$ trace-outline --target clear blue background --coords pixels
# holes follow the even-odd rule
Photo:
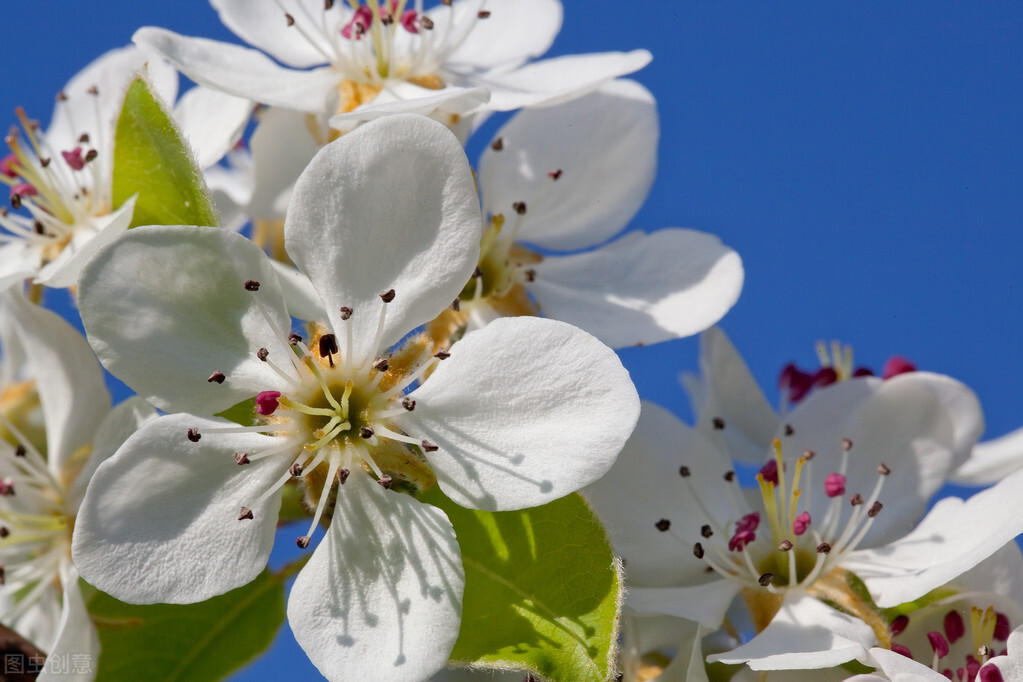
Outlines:
[[[703,2],[567,0],[563,30],[550,55],[647,47],[656,57],[652,65],[635,76],[659,99],[662,127],[659,174],[649,200],[633,224],[644,230],[683,225],[715,233],[742,255],[746,269],[746,289],[723,325],[771,396],[778,371],[789,359],[814,368],[814,341],[836,338],[854,345],[858,362],[879,368],[890,354],[905,354],[922,368],[952,375],[974,388],[985,407],[989,438],[1023,425],[1023,329],[1020,266],[1023,261],[1023,4],[935,2]],[[21,104],[33,116],[48,122],[55,93],[72,74],[105,50],[127,43],[136,27],[153,24],[196,36],[234,40],[204,0],[43,2],[4,3],[6,69],[0,113],[13,123],[13,108]],[[676,373],[696,367],[694,339],[622,352],[642,395],[686,415]],[[236,679],[316,678],[317,674],[287,633],[272,652]]]

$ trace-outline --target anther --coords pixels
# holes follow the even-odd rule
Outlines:
[[[733,471],[728,471],[723,475],[723,479],[727,482],[734,482],[735,478],[735,472]]]
[[[512,204],[513,208],[518,215],[525,215],[527,210],[526,202],[521,201],[517,201]]]
[[[386,489],[390,488],[393,481],[391,476],[385,474],[382,478],[377,481],[377,483]]]
[[[807,461],[812,460],[816,455],[815,451],[809,449],[803,450],[802,457]]]
[[[830,553],[831,549],[831,545],[826,542],[822,542],[816,547],[816,551],[821,554],[826,554]]]
[[[254,518],[254,515],[251,509],[243,506],[240,511],[238,518],[239,521],[244,520],[250,520]]]
[[[713,429],[718,430],[722,430],[725,428],[725,424],[724,420],[720,417],[714,417],[712,420]]]
[[[938,632],[927,632],[927,639],[933,651],[938,658],[942,658],[948,655],[949,651],[949,644],[943,635]]]
[[[444,360],[450,357],[450,353],[446,351],[442,350],[434,354],[434,357],[440,360]]]
[[[0,538],[4,538],[9,537],[10,533],[9,529],[5,526],[0,526]]]
[[[388,26],[393,24],[393,16],[388,13],[382,13],[380,20],[382,25]]]
[[[41,235],[45,235],[45,227],[41,221],[35,220],[33,223],[33,229],[36,234]]]
[[[661,519],[656,522],[655,526],[659,531],[664,532],[668,531],[671,525],[670,520],[666,519]]]
[[[492,142],[490,146],[492,150],[497,151],[501,151],[504,147],[503,138],[497,136]]]
[[[264,348],[260,348],[257,352],[257,358],[261,361],[266,362],[268,357],[269,353],[268,349]]]
[[[395,290],[392,288],[378,295],[384,303],[389,303],[393,301],[395,297]]]
[[[15,457],[25,457],[27,452],[25,446],[21,444],[17,444],[15,451]]]
[[[491,13],[491,12],[486,10],[482,10],[477,13],[477,17],[480,19],[485,19],[490,17]]]
[[[83,133],[78,137],[78,142],[84,144],[88,143],[90,139],[88,134],[87,133]]]
[[[698,559],[702,559],[705,553],[704,549],[701,543],[695,543],[693,550],[694,556]]]
[[[342,320],[346,321],[352,317],[353,311],[352,307],[342,306],[340,309],[340,315]]]
[[[483,276],[483,272],[479,266],[477,266],[474,270],[471,276],[473,279],[479,278]]]
[[[850,499],[850,504],[853,506],[857,506],[863,503],[863,499],[861,495],[857,493],[853,495]]]
[[[300,477],[304,470],[304,467],[299,463],[295,461],[289,469],[289,474],[293,477]]]
[[[853,446],[853,442],[848,438],[842,438],[841,443],[842,449],[847,452],[851,450]]]
[[[555,181],[559,179],[562,175],[563,171],[560,169],[552,171],[548,171],[547,175],[551,180]]]
[[[375,362],[372,366],[373,369],[380,372],[386,372],[389,368],[388,358],[382,358]]]
[[[453,311],[458,312],[460,309],[460,299],[456,298],[455,298],[451,304],[450,307]]]
[[[226,375],[221,371],[217,370],[212,373],[207,380],[208,383],[212,383],[223,384],[226,379]]]
[[[703,525],[701,528],[701,536],[708,539],[713,536],[713,531],[710,525]]]
[[[891,469],[883,463],[880,463],[877,469],[878,474],[885,476],[889,475],[891,473]]]
[[[279,406],[279,400],[281,393],[277,391],[263,391],[258,394],[255,399],[256,409],[257,413],[261,415],[266,416],[273,414]]]
[[[290,333],[288,337],[288,341],[290,345],[295,346],[301,343],[303,339],[299,334],[295,333]]]
[[[825,477],[824,486],[826,495],[831,498],[840,496],[845,494],[846,488],[846,478],[843,474],[837,473],[830,473]]]
[[[311,541],[311,537],[307,536],[299,536],[296,541],[297,546],[302,549],[306,549]]]
[[[430,17],[423,15],[420,19],[420,24],[423,29],[430,30],[434,28],[434,22]]]
[[[289,27],[293,26],[295,24],[295,20],[293,16],[289,13],[285,13],[285,17],[288,28]]]
[[[889,631],[893,636],[897,636],[905,630],[909,623],[909,616],[902,614],[893,619],[889,626]]]
[[[688,466],[681,466],[679,470],[680,477],[687,478],[691,475],[691,471]]]
[[[201,439],[201,435],[196,428],[189,428],[186,433],[187,439],[192,442],[197,442]]]
[[[873,518],[877,516],[882,509],[884,505],[879,501],[875,501],[870,509],[869,509],[867,514],[869,518]]]
[[[59,102],[63,102],[67,100],[68,98],[65,92],[63,91],[58,91],[58,92],[55,99]]]
[[[0,585],[1,585],[5,584],[6,580],[5,579],[5,571],[4,567],[0,564]]]
[[[94,84],[87,89],[87,93],[90,95],[95,96],[99,94],[99,90],[97,85]]]
[[[431,452],[436,451],[440,448],[438,446],[425,439],[421,440],[421,448],[426,452]]]
[[[525,278],[527,282],[534,282],[536,278],[536,270],[531,268],[524,271]]]
[[[787,436],[791,436],[795,433],[794,429],[791,424],[785,424],[784,429],[784,435]]]
[[[260,287],[260,283],[258,281],[249,279],[245,281],[244,286],[244,290],[252,292],[258,291]]]
[[[404,409],[410,412],[414,410],[416,405],[416,401],[407,397],[402,399],[401,403]]]
[[[773,573],[768,572],[761,575],[758,579],[758,583],[763,587],[768,587],[773,581],[774,577],[775,577]]]
[[[9,478],[0,480],[0,496],[15,496],[15,483],[13,479]]]
[[[779,551],[786,552],[790,551],[794,546],[792,542],[786,539],[779,544],[778,549]]]
[[[319,338],[318,345],[319,357],[328,357],[331,367],[334,366],[332,355],[339,352],[336,337],[332,334],[324,334]]]
[[[22,208],[22,203],[21,196],[17,193],[12,193],[10,196],[10,203],[12,207],[16,210]]]
[[[235,460],[238,465],[242,465],[249,464],[250,462],[249,454],[241,452],[236,452],[234,456]]]
[[[965,625],[962,617],[957,610],[951,610],[945,616],[943,620],[943,624],[946,636],[949,642],[954,644],[958,640],[965,634]]]
[[[350,475],[350,470],[346,468],[342,468],[338,470],[337,474],[338,482],[343,486],[348,479]]]
[[[40,159],[40,164],[43,168],[47,168],[51,163],[52,159],[48,157],[45,157]]]
[[[372,428],[364,426],[360,428],[360,436],[364,439],[368,439],[374,436],[374,432]]]
[[[98,156],[98,151],[94,149],[90,149],[85,155],[84,159],[85,163],[89,163],[95,160]]]

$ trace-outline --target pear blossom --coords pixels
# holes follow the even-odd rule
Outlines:
[[[144,72],[156,94],[166,102],[174,102],[177,94],[177,74],[167,62],[148,58],[133,46],[108,51],[71,79],[58,95],[50,126],[45,132],[19,108],[17,112],[20,125],[5,137],[9,152],[0,162],[0,180],[8,186],[12,211],[0,208],[0,289],[25,279],[54,288],[74,285],[81,267],[98,247],[130,227],[135,198],[114,207],[112,193],[113,149],[115,126],[126,88],[135,77]],[[193,88],[180,101],[175,114],[199,152],[199,161],[206,166],[214,164],[241,134],[251,106],[245,101],[201,88]]]
[[[626,602],[634,611],[687,618],[715,630],[736,598],[742,597],[757,636],[732,651],[711,656],[710,661],[748,664],[754,670],[827,668],[855,659],[865,661],[869,647],[890,643],[888,624],[875,607],[890,608],[917,598],[962,574],[1013,539],[1020,529],[1018,487],[1023,479],[1016,475],[966,501],[947,497],[924,516],[927,502],[970,450],[960,442],[963,424],[982,420],[970,389],[942,377],[936,381],[924,373],[908,373],[884,381],[845,381],[815,392],[787,415],[759,472],[754,490],[743,490],[721,434],[730,428],[724,419],[709,434],[686,426],[662,408],[646,402],[637,429],[609,474],[587,490],[627,563],[632,586]],[[861,580],[872,599],[866,602],[854,585]],[[973,404],[973,417],[967,420],[963,405]]]
[[[454,300],[476,266],[480,215],[471,171],[458,141],[445,127],[426,118],[408,115],[373,122],[321,149],[295,187],[284,228],[288,255],[312,283],[326,317],[310,320],[302,335],[292,331],[292,316],[275,269],[257,245],[230,231],[186,226],[136,228],[102,249],[83,271],[79,305],[90,341],[105,367],[168,414],[146,425],[97,471],[77,522],[72,554],[85,579],[129,603],[195,602],[245,584],[262,571],[272,546],[283,485],[299,482],[313,513],[310,528],[295,541],[308,548],[320,525],[328,528],[290,592],[288,615],[293,631],[314,664],[330,679],[424,679],[445,665],[458,633],[464,576],[454,530],[443,512],[406,494],[436,483],[455,502],[475,509],[510,510],[544,504],[593,481],[609,468],[638,418],[638,397],[616,355],[591,336],[560,321],[528,318],[501,321],[441,349],[413,332]],[[245,408],[255,425],[240,425],[216,416],[233,406]]]
[[[581,98],[554,107],[524,110],[500,129],[480,160],[478,178],[486,217],[478,271],[460,295],[460,309],[445,312],[430,328],[431,335],[441,339],[480,327],[500,315],[544,315],[580,326],[613,347],[654,343],[697,333],[718,321],[736,301],[744,279],[740,257],[713,236],[692,230],[666,229],[647,234],[635,231],[618,236],[645,200],[655,175],[658,122],[654,97],[636,81],[616,80]]]
[[[194,81],[258,102],[327,117],[338,114],[332,123],[344,131],[361,121],[393,113],[433,114],[450,123],[482,106],[489,111],[506,111],[525,106],[548,105],[583,94],[605,81],[636,71],[649,63],[650,55],[645,50],[563,57],[535,62],[534,58],[547,51],[561,26],[562,8],[558,0],[454,0],[425,10],[422,0],[373,0],[342,2],[318,0],[210,0],[225,25],[254,49],[198,38],[190,38],[150,26],[135,33],[134,42],[171,62]]]
[[[5,324],[9,324],[28,371],[18,381],[3,385],[4,404],[0,414],[3,436],[0,447],[0,620],[55,657],[70,653],[90,656],[90,669],[79,671],[75,679],[92,680],[99,651],[98,636],[85,607],[70,554],[73,525],[92,473],[141,423],[156,415],[154,410],[136,397],[111,409],[102,371],[85,340],[56,314],[29,303],[22,295],[9,291],[0,298]],[[30,413],[15,408],[27,401],[40,407],[43,430],[42,438],[34,434],[37,426]],[[57,672],[45,668],[40,678],[55,679]]]

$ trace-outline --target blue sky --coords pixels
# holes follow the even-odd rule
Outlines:
[[[858,362],[879,368],[890,354],[906,355],[924,369],[950,374],[974,388],[984,405],[990,437],[1023,425],[1023,278],[1019,275],[1023,257],[1023,5],[1013,3],[899,2],[701,2],[568,0],[563,28],[551,55],[647,47],[655,61],[636,77],[659,99],[662,131],[659,174],[648,202],[633,222],[641,230],[680,225],[715,233],[742,255],[746,270],[745,292],[722,324],[771,396],[778,370],[790,359],[813,368],[815,340],[837,338],[854,346]],[[48,121],[55,92],[78,69],[105,50],[127,43],[136,27],[153,24],[197,36],[233,40],[204,0],[149,3],[125,0],[97,0],[40,11],[38,2],[5,5],[7,76],[0,98],[0,114],[13,122],[13,107],[21,105],[33,116]],[[642,395],[686,415],[675,375],[695,366],[696,342],[686,340],[622,352]],[[237,679],[257,679],[279,672],[295,679],[314,674],[301,652],[285,641],[262,665]]]

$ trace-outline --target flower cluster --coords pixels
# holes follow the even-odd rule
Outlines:
[[[1013,540],[1023,529],[1023,466],[1016,437],[978,446],[985,420],[970,388],[896,355],[878,373],[855,365],[849,347],[819,345],[820,369],[785,366],[779,377],[780,407],[772,407],[718,323],[739,298],[744,273],[740,257],[713,235],[684,228],[628,229],[653,186],[660,130],[654,95],[627,77],[651,60],[646,50],[543,58],[562,24],[559,0],[289,0],[209,0],[243,47],[146,26],[67,82],[46,129],[19,109],[0,168],[10,199],[0,218],[0,635],[31,657],[86,656],[78,679],[117,679],[128,666],[153,666],[153,649],[125,644],[134,627],[170,646],[192,620],[267,641],[213,663],[199,677],[225,676],[267,647],[279,623],[268,611],[247,622],[222,599],[253,600],[292,577],[285,614],[291,632],[315,667],[330,680],[426,680],[461,667],[556,679],[689,679],[982,680],[1023,680],[1023,556]],[[682,378],[695,418],[692,426],[639,395],[616,351],[700,334],[700,372]],[[68,289],[85,335],[45,306],[55,289]],[[474,166],[464,150],[494,114],[504,116]],[[949,481],[994,485],[968,499],[933,499]],[[106,377],[122,381],[127,399],[112,408]],[[178,98],[178,71],[198,84]],[[66,673],[54,664],[41,668],[44,678]]]

